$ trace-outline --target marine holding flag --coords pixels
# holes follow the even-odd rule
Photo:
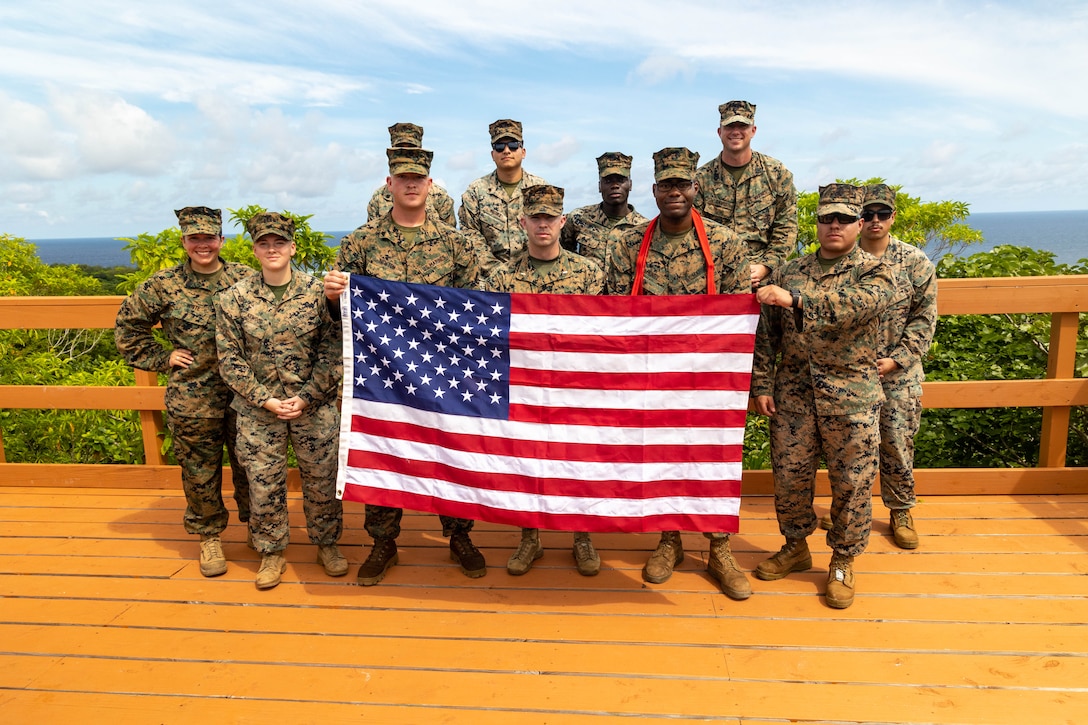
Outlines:
[[[471,289],[477,282],[477,261],[470,242],[458,231],[427,213],[426,203],[432,183],[428,173],[434,152],[420,148],[388,148],[389,173],[386,182],[393,198],[392,210],[357,229],[342,240],[335,269],[326,274],[324,292],[330,302],[337,301],[347,287],[350,273],[382,279]],[[358,583],[365,586],[377,584],[398,560],[396,541],[403,513],[402,508],[366,503],[365,528],[374,541],[370,554],[359,570]],[[458,562],[464,575],[474,578],[486,575],[486,560],[470,539],[472,520],[442,515],[443,536],[450,536],[451,558]],[[350,379],[349,371],[345,368],[345,378]]]
[[[665,148],[653,154],[655,169],[654,195],[660,214],[651,221],[614,235],[610,241],[607,272],[607,290],[612,295],[700,295],[751,293],[751,282],[747,248],[730,229],[702,217],[692,208],[698,189],[695,177],[699,155],[684,148]],[[702,529],[711,541],[707,569],[726,595],[737,600],[748,599],[752,587],[732,556],[728,535],[720,529]],[[662,531],[659,544],[643,568],[643,579],[652,583],[663,583],[669,579],[675,566],[683,561],[684,553],[679,530]]]
[[[520,222],[528,237],[526,250],[498,267],[483,284],[487,290],[501,292],[597,295],[604,290],[604,272],[595,262],[560,246],[560,235],[566,221],[563,211],[564,189],[548,185],[534,185],[523,190],[523,215]],[[520,545],[507,562],[507,572],[515,576],[527,573],[535,561],[543,556],[544,551],[540,541],[538,528],[523,528]],[[597,575],[600,567],[600,559],[587,532],[577,532],[574,537],[573,554],[579,573],[585,576]]]
[[[581,531],[736,531],[738,519],[742,449],[758,305],[751,294],[663,297],[482,292],[395,282],[352,274],[349,293],[341,295],[345,374],[338,488],[345,499],[486,520],[523,527]]]

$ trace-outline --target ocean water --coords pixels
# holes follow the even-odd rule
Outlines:
[[[963,253],[968,255],[1004,244],[1029,247],[1053,252],[1058,263],[1075,264],[1080,258],[1088,258],[1088,210],[1073,211],[979,213],[971,215],[968,220],[969,224],[983,233],[985,240],[983,244],[967,248]],[[48,264],[79,264],[108,267],[122,265],[132,266],[122,240],[106,238],[33,239],[27,240],[37,245],[39,259]],[[331,232],[330,244],[336,246],[347,231]]]

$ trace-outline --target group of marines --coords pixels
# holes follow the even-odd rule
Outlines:
[[[177,212],[189,261],[153,276],[122,305],[116,332],[118,347],[134,367],[171,372],[166,409],[187,497],[185,528],[201,537],[200,569],[208,577],[227,571],[220,536],[228,521],[221,494],[222,446],[228,447],[240,520],[248,522],[247,543],[262,555],[257,587],[279,584],[287,542],[286,441],[290,438],[300,467],[308,532],[328,575],[342,576],[349,568],[338,547],[343,509],[334,495],[336,415],[339,299],[352,273],[398,281],[516,293],[658,295],[754,293],[760,305],[749,410],[769,417],[776,513],[785,545],[753,571],[758,578],[771,581],[813,567],[806,538],[823,524],[832,553],[825,596],[828,606],[846,608],[854,598],[853,560],[867,547],[872,521],[871,488],[878,475],[895,542],[908,550],[919,545],[914,523],[913,440],[920,421],[922,366],[936,323],[936,272],[923,252],[889,235],[896,213],[896,191],[885,184],[863,187],[835,183],[821,187],[817,211],[817,251],[789,259],[797,244],[797,206],[792,174],[779,160],[752,150],[755,105],[734,100],[719,106],[722,152],[700,167],[697,152],[668,147],[653,154],[656,216],[647,220],[629,204],[632,157],[613,151],[597,157],[601,202],[564,213],[564,191],[521,168],[526,154],[522,124],[505,118],[489,125],[494,171],[471,183],[461,198],[458,229],[451,197],[429,177],[433,153],[422,147],[423,128],[406,122],[390,126],[389,176],[368,203],[368,222],[342,239],[335,266],[321,282],[290,268],[293,226],[279,214],[259,214],[248,226],[262,273],[218,260],[212,209],[194,206]],[[358,573],[359,585],[377,585],[397,562],[402,510],[366,504],[365,527],[374,542]],[[747,600],[753,589],[730,549],[729,533],[703,532],[709,540],[707,571],[729,598]],[[470,537],[474,521],[441,515],[443,535],[449,537],[451,557],[469,578],[486,575],[486,561]],[[664,583],[685,557],[680,531],[666,531],[641,571],[646,582]],[[523,575],[544,553],[538,529],[525,529],[506,566],[510,575]],[[588,532],[576,532],[571,550],[579,573],[590,576],[602,565]],[[819,521],[813,506],[816,468],[826,461],[832,492],[831,514]],[[159,321],[174,350],[169,352],[149,331]]]

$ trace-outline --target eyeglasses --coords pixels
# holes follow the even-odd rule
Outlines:
[[[890,210],[883,210],[879,211],[871,210],[864,210],[861,215],[862,219],[867,222],[871,221],[875,218],[881,221],[886,221],[891,218],[893,212]]]
[[[656,187],[663,192],[670,192],[674,190],[685,192],[691,189],[693,185],[692,181],[684,179],[665,179],[656,183]]]
[[[507,141],[498,141],[492,143],[492,147],[495,152],[501,152],[508,148],[511,151],[516,151],[520,149],[522,145],[522,142],[515,140],[509,140]]]
[[[837,222],[841,225],[846,225],[858,222],[858,217],[840,213],[832,213],[829,214],[817,216],[818,223],[828,225]]]

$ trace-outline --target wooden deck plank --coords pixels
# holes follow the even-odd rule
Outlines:
[[[353,701],[387,705],[405,703],[455,709],[506,707],[511,693],[516,693],[521,710],[528,713],[562,712],[695,717],[734,716],[742,711],[745,717],[880,722],[897,713],[908,713],[912,721],[946,722],[952,707],[959,722],[984,723],[1065,722],[1088,711],[1088,692],[1009,688],[881,686],[835,682],[821,678],[779,682],[708,676],[690,679],[630,677],[584,677],[569,674],[525,671],[512,674],[441,669],[432,673],[424,685],[412,671],[371,667],[303,666],[260,663],[181,662],[70,657],[36,675],[33,688],[69,690],[74,682],[87,691],[190,695],[200,697],[283,698],[283,682],[291,682],[298,697],[317,703]],[[32,657],[0,657],[0,687],[8,685],[8,672]]]
[[[760,612],[711,618],[699,617],[610,617],[589,613],[445,611],[385,610],[332,606],[292,608],[256,604],[238,605],[211,603],[147,602],[6,598],[0,611],[0,623],[15,624],[116,626],[138,629],[159,629],[173,622],[175,628],[193,631],[295,633],[326,637],[391,637],[413,642],[425,639],[465,639],[466,633],[481,632],[480,642],[507,639],[515,632],[520,640],[550,643],[585,642],[653,645],[672,644],[700,647],[821,648],[884,652],[925,653],[947,652],[986,653],[1032,657],[1067,653],[1075,645],[1076,625],[903,621],[837,621],[833,627],[814,626],[822,617],[776,617],[772,628],[751,626],[763,620]],[[954,633],[962,649],[949,650],[949,638]]]
[[[893,548],[877,551],[873,548],[857,560],[859,569],[874,572],[897,573],[1037,574],[1054,573],[1088,574],[1088,557],[1078,552],[1044,554],[992,552],[962,554],[928,550],[924,545],[920,549],[908,552]],[[94,556],[123,558],[136,557],[182,559],[182,545],[195,554],[192,538],[155,541],[144,539],[91,539],[54,536],[9,538],[4,540],[0,556]],[[650,550],[630,546],[630,541],[622,535],[603,535],[594,538],[602,560],[601,579],[591,580],[585,584],[600,582],[618,572],[641,568]],[[533,572],[569,569],[574,564],[565,546],[546,546],[545,556],[534,565]],[[733,550],[742,568],[752,570],[769,552],[756,548],[746,537],[739,535],[733,538]],[[242,542],[242,533],[236,532],[225,537],[224,550],[229,561],[240,562],[254,560],[255,556]],[[342,545],[342,550],[354,567],[365,559],[369,548],[368,544]],[[291,544],[287,555],[292,560],[302,562],[309,558],[308,544]],[[414,553],[418,547],[405,545],[402,540],[397,546],[403,553],[406,567],[419,557]],[[817,534],[809,541],[813,552],[827,551]],[[701,561],[706,551],[689,551],[688,556]],[[503,556],[511,550],[496,549],[500,568]],[[438,548],[436,544],[429,544],[427,548]]]
[[[325,576],[305,535],[298,494],[291,494],[292,537],[284,583],[263,593],[252,587],[258,557],[243,544],[244,529],[234,521],[225,533],[228,573],[212,580],[199,576],[196,538],[183,533],[181,492],[168,490],[0,488],[0,705],[6,722],[45,722],[95,709],[115,722],[283,719],[288,712],[329,722],[368,716],[380,722],[657,722],[682,720],[984,723],[1081,721],[1088,708],[1088,528],[1075,512],[1088,506],[1087,496],[928,497],[916,511],[923,547],[908,553],[893,546],[880,502],[868,553],[857,559],[858,599],[850,610],[829,610],[820,597],[830,555],[821,531],[810,538],[815,567],[777,582],[752,581],[756,596],[743,603],[726,599],[704,573],[707,543],[700,534],[684,534],[687,557],[667,584],[645,585],[639,573],[657,534],[594,536],[605,565],[599,577],[581,578],[572,567],[569,532],[543,532],[547,552],[527,577],[508,577],[503,567],[518,538],[515,528],[480,523],[474,536],[492,565],[486,578],[469,581],[453,566],[433,515],[407,513],[400,562],[377,588]],[[742,567],[751,568],[781,544],[770,498],[749,496],[743,504],[743,532],[732,541]],[[344,551],[355,565],[367,554],[361,507],[350,505],[345,518]]]
[[[252,630],[237,632],[179,630],[165,627],[148,628],[21,625],[0,625],[0,640],[6,653],[51,657],[92,657],[111,660],[141,660],[150,652],[168,653],[170,662],[220,662],[354,668],[439,671],[449,669],[451,661],[463,672],[516,674],[526,670],[584,676],[729,679],[733,672],[749,681],[822,680],[853,684],[883,685],[892,680],[904,685],[923,687],[971,686],[996,689],[1017,688],[1077,690],[1088,680],[1088,658],[1050,655],[1034,657],[989,653],[980,654],[859,651],[798,646],[782,648],[576,642],[538,642],[521,639],[490,640],[487,647],[473,647],[477,637],[415,639],[410,643],[400,638],[368,637],[363,648],[354,637],[315,637],[310,634],[264,632],[254,620]]]
[[[819,595],[821,587],[817,582],[786,580],[773,589],[759,590],[751,600],[741,603],[726,600],[704,578],[673,576],[681,581],[672,586],[699,586],[701,591],[684,591],[665,587],[624,590],[496,588],[479,583],[484,580],[458,581],[459,573],[450,571],[448,579],[435,571],[442,583],[425,587],[390,584],[363,590],[347,582],[327,579],[300,581],[290,566],[281,585],[273,590],[255,593],[250,575],[243,579],[206,581],[194,571],[193,578],[147,579],[104,577],[0,575],[0,596],[48,596],[59,587],[72,598],[141,600],[166,602],[203,601],[219,604],[238,604],[258,601],[269,605],[303,607],[315,603],[328,606],[425,611],[499,611],[533,613],[605,613],[610,616],[661,617],[705,617],[726,616],[834,618],[844,620],[884,619],[905,621],[1078,624],[1088,622],[1088,598],[1061,596],[992,596],[877,593],[862,586],[855,604],[848,610],[828,612]]]
[[[311,723],[319,715],[322,723],[360,722],[381,724],[394,723],[441,725],[510,725],[515,722],[546,721],[550,725],[577,725],[588,722],[598,725],[631,725],[632,717],[595,713],[567,713],[551,711],[526,721],[522,712],[501,708],[488,710],[477,708],[438,708],[420,705],[382,706],[361,702],[319,703],[291,701],[283,698],[264,700],[163,695],[25,691],[16,693],[0,691],[0,708],[12,723],[82,722],[92,710],[112,725],[146,725],[151,722],[167,725],[191,725],[196,722],[248,723]],[[676,718],[643,716],[637,719],[638,725],[676,725]],[[718,725],[739,725],[740,719],[715,717],[711,720]],[[710,718],[686,720],[690,722],[711,722]]]

